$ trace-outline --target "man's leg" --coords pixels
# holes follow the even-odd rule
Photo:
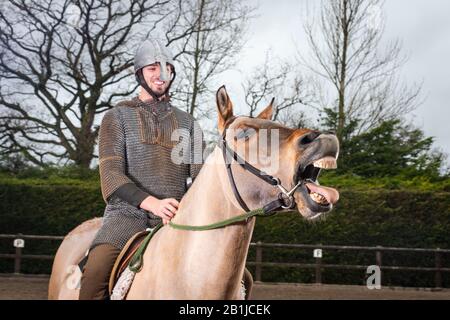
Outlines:
[[[108,288],[110,275],[115,262],[121,250],[109,244],[101,244],[96,246],[90,251],[81,280],[81,285],[79,299],[82,300],[103,300],[108,299],[109,295]]]

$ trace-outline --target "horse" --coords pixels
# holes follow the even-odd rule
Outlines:
[[[246,212],[258,212],[257,216],[285,211],[296,212],[305,219],[314,220],[328,213],[340,197],[336,189],[319,185],[317,179],[321,169],[335,169],[339,150],[339,141],[333,133],[324,133],[306,128],[294,129],[272,121],[273,101],[256,117],[238,116],[233,115],[233,104],[224,85],[215,93],[218,113],[218,130],[221,135],[221,141],[208,156],[199,174],[180,202],[177,215],[153,235],[143,256],[143,267],[135,276],[125,299],[241,299],[241,281],[256,219],[256,214],[244,216]],[[79,289],[73,283],[80,274],[74,273],[74,269],[85,254],[101,224],[101,217],[80,224],[67,235],[56,253],[49,284],[49,299],[78,299]],[[175,226],[187,226],[196,227],[215,224],[221,221],[232,221],[221,227],[200,231],[179,228]],[[263,133],[272,141],[270,145],[261,141]],[[251,156],[254,150],[258,150],[258,157]]]

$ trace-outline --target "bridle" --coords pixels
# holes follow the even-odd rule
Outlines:
[[[225,227],[238,222],[248,222],[250,217],[261,216],[270,216],[276,213],[277,210],[282,209],[292,209],[295,205],[295,201],[293,195],[296,189],[304,183],[303,179],[300,181],[289,191],[281,185],[280,179],[274,177],[255,167],[247,162],[242,158],[233,150],[229,147],[226,141],[226,127],[220,139],[219,144],[222,151],[229,179],[234,195],[245,213],[207,225],[191,225],[177,224],[170,221],[169,224],[172,228],[180,230],[201,231],[211,230]],[[232,171],[231,166],[232,159],[238,162],[245,170],[250,172],[267,183],[279,189],[280,191],[276,200],[272,201],[260,208],[250,210],[245,202],[242,198],[237,188]],[[146,240],[146,244],[150,240],[152,232]],[[159,228],[162,226],[162,222],[158,227]]]
[[[281,185],[280,179],[274,177],[248,163],[229,147],[226,141],[226,127],[219,142],[223,155],[231,186],[235,196],[245,213],[207,225],[193,225],[177,224],[170,221],[169,226],[176,230],[195,231],[204,231],[222,228],[240,222],[248,222],[250,218],[258,216],[266,217],[275,214],[277,209],[292,209],[295,205],[293,194],[298,187],[302,185],[305,181],[301,180],[289,191]],[[250,210],[238,191],[231,168],[231,159],[227,158],[230,156],[240,164],[245,170],[250,172],[267,183],[277,188],[281,191],[278,195],[277,199],[268,203],[261,208]],[[142,268],[143,260],[143,255],[148,244],[153,236],[164,224],[159,223],[146,237],[130,261],[129,267],[132,271],[137,272]]]
[[[235,197],[244,211],[249,212],[250,210],[246,203],[243,199],[238,190],[232,171],[231,164],[233,158],[244,170],[248,171],[265,182],[273,186],[278,188],[280,192],[277,199],[263,206],[264,213],[270,214],[279,209],[292,209],[295,205],[295,200],[293,195],[297,188],[303,184],[303,181],[299,181],[289,192],[281,183],[280,179],[274,177],[255,167],[246,161],[230,148],[226,140],[226,127],[219,142],[223,155],[230,183]]]

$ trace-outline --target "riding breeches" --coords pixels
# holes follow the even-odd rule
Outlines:
[[[89,252],[88,259],[84,268],[81,280],[81,285],[79,297],[80,300],[105,300],[109,298],[108,286],[111,273],[115,262],[121,251],[117,248],[109,244],[101,244],[96,246]]]

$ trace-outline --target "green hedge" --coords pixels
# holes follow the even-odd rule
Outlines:
[[[252,241],[283,243],[294,243],[336,245],[374,246],[433,248],[450,248],[450,193],[423,192],[394,190],[388,191],[377,190],[365,191],[341,190],[340,200],[334,211],[324,219],[311,223],[299,218],[298,214],[290,213],[280,214],[271,218],[261,219],[257,222]],[[393,285],[427,287],[434,286],[434,273],[423,272],[385,271],[382,283]],[[323,264],[349,264],[370,265],[375,264],[375,252],[367,252],[324,250]],[[434,254],[400,253],[384,253],[383,258],[383,265],[434,267]],[[311,250],[285,249],[264,249],[262,261],[278,261],[304,263],[314,263]],[[314,282],[314,270],[287,270],[264,268],[262,281]],[[324,272],[322,281],[326,283],[347,283],[365,284],[365,271],[349,271],[328,269]],[[445,254],[442,261],[444,266],[450,267],[450,254]],[[450,275],[443,273],[445,287],[450,287]],[[255,250],[251,249],[248,260],[254,260]]]
[[[311,223],[304,220],[296,213],[286,213],[267,218],[258,218],[252,241],[258,241],[274,243],[295,243],[337,245],[380,246],[437,248],[450,248],[450,192],[375,189],[377,190],[342,189],[340,200],[334,211],[325,218]],[[0,234],[16,234],[64,235],[83,221],[103,214],[104,206],[98,183],[74,183],[70,185],[56,184],[45,184],[41,181],[22,183],[4,179],[0,185]],[[396,271],[383,273],[383,284],[407,286],[433,286],[434,274],[421,272],[400,272]],[[264,268],[262,281],[314,282],[314,270],[307,270],[272,268]],[[368,265],[375,264],[374,252],[352,252],[325,250],[323,263]],[[264,249],[263,260],[274,262],[314,263],[311,250],[275,249]],[[434,256],[430,254],[398,254],[386,253],[383,257],[383,265],[422,266],[434,267]],[[363,284],[365,277],[364,270],[348,271],[331,269],[323,272],[323,283]],[[24,254],[54,254],[59,243],[54,241],[28,241],[24,250]],[[28,273],[50,273],[51,261],[24,260],[22,271]],[[0,241],[0,253],[10,253],[15,252],[10,239]],[[2,259],[0,263],[0,272],[13,272],[13,261]],[[450,255],[443,255],[443,266],[450,267]],[[450,287],[449,274],[443,273],[444,286]],[[249,254],[249,261],[255,260],[255,251],[253,247]]]
[[[26,184],[15,181],[11,183],[0,184],[0,234],[12,234],[53,235],[60,236],[66,234],[80,223],[96,216],[103,216],[104,204],[98,184],[94,185],[90,183],[85,184],[81,183],[72,185],[44,185],[41,180],[33,184]],[[56,241],[27,240],[23,254],[54,254],[60,242]],[[50,273],[51,267],[51,261],[33,260],[23,260],[22,267],[22,273]],[[11,239],[0,239],[0,253],[13,253],[15,249],[13,248]],[[0,272],[13,272],[13,260],[0,259]]]

